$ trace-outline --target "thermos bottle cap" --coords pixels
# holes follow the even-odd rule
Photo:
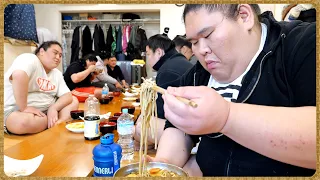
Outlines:
[[[112,144],[114,139],[114,134],[110,133],[108,133],[106,134],[100,138],[101,145],[102,144],[106,144],[107,145],[108,144]]]

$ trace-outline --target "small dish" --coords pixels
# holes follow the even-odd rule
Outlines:
[[[132,105],[136,107],[139,107],[140,106],[140,102],[133,102]]]
[[[138,93],[131,93],[127,91],[126,92],[122,94],[126,97],[134,97],[138,95]]]
[[[43,159],[44,155],[42,154],[34,158],[26,160],[20,160],[8,157],[9,156],[4,155],[4,171],[7,176],[12,177],[24,176],[28,176],[35,172],[37,170],[41,163]]]
[[[77,122],[73,123],[70,123],[65,126],[69,131],[76,133],[83,133],[84,131],[84,122]]]
[[[124,98],[123,99],[123,100],[128,101],[134,101],[138,98],[134,97],[126,97]]]

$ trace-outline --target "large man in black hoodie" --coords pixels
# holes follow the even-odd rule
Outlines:
[[[315,23],[306,23],[299,21],[289,22],[277,22],[273,17],[271,12],[266,12],[259,16],[259,7],[255,5],[243,4],[239,5],[229,4],[205,4],[201,5],[186,5],[183,13],[186,29],[186,35],[192,44],[193,50],[199,61],[194,68],[182,77],[181,86],[197,86],[189,87],[168,88],[167,93],[163,96],[165,115],[170,123],[166,124],[166,128],[161,138],[156,157],[150,160],[163,161],[180,166],[185,166],[192,176],[197,167],[204,176],[310,176],[315,173],[316,163],[316,48],[316,32]],[[190,163],[186,164],[193,144],[199,141],[199,134],[201,138],[195,161],[193,161],[192,168],[188,168]],[[174,96],[179,96],[191,99],[198,104],[197,108],[190,107],[177,100]],[[185,137],[184,133],[190,134]]]
[[[181,54],[176,51],[174,43],[166,36],[159,34],[153,36],[148,39],[146,49],[147,65],[153,68],[153,70],[157,71],[156,82],[157,85],[165,89],[169,86],[178,87],[180,83],[180,79],[187,71],[191,69],[193,65]],[[158,92],[158,97],[156,101],[157,105],[157,110],[158,118],[153,118],[152,121],[158,121],[158,126],[157,139],[159,140],[163,131],[165,123],[165,117],[163,107],[163,102],[162,95]],[[135,134],[135,139],[138,140],[140,139],[141,123],[140,125],[141,120],[139,119],[137,122]],[[150,144],[154,143],[154,139],[150,135],[149,140]],[[135,144],[138,145],[139,143]]]

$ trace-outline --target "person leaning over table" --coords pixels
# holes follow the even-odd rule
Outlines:
[[[147,65],[157,72],[156,80],[155,81],[158,86],[165,89],[169,86],[179,87],[180,79],[186,72],[192,68],[192,64],[187,60],[185,56],[181,54],[176,51],[175,46],[172,40],[165,36],[161,34],[156,34],[148,39],[147,43],[146,48]],[[157,133],[156,137],[159,140],[163,132],[165,123],[165,116],[163,108],[163,101],[159,92],[158,97],[156,101],[157,107],[157,118],[152,118],[151,121],[155,121],[156,119],[158,125],[157,129]],[[134,136],[135,142],[135,149],[139,149],[140,143],[141,126],[142,120],[140,116],[136,123]],[[151,146],[155,143],[155,139],[151,135],[149,132],[148,141]],[[151,122],[150,124],[155,124]]]
[[[53,41],[48,41],[43,43],[36,49],[34,54],[30,53],[25,53],[18,56],[13,62],[11,66],[4,76],[4,129],[6,133],[23,134],[28,134],[37,133],[43,131],[69,119],[70,119],[70,111],[78,108],[78,102],[76,98],[73,98],[64,80],[61,72],[56,68],[61,61],[62,53],[62,48],[59,42]]]
[[[117,90],[118,89],[122,89],[122,87],[120,83],[115,79],[108,74],[107,66],[109,59],[111,56],[112,55],[108,52],[104,52],[106,53],[100,53],[99,56],[96,56],[98,60],[96,64],[96,67],[100,69],[103,69],[102,73],[98,74],[92,82],[91,84],[96,87],[98,87],[103,88],[105,84],[106,82],[109,88],[109,91],[113,92]]]
[[[259,15],[259,5],[249,4],[230,5],[220,4],[196,5],[185,5],[183,14],[187,38],[193,43],[193,50],[200,62],[188,73],[182,77],[181,86],[188,87],[170,88],[163,97],[165,115],[168,120],[157,151],[155,158],[147,157],[147,161],[161,161],[171,163],[184,168],[192,175],[215,176],[311,176],[315,173],[316,165],[316,38],[315,23],[305,23],[301,21],[283,22],[277,22],[270,11]],[[198,104],[198,108],[193,108],[180,102],[173,96],[180,96],[190,99]],[[187,162],[192,147],[198,140],[201,136],[200,144],[195,158]]]
[[[94,94],[99,100],[101,97],[102,88],[95,87],[91,85],[92,80],[100,73],[101,73],[102,69],[98,69],[96,66],[97,59],[95,55],[93,54],[89,54],[84,57],[78,61],[72,62],[67,68],[63,75],[64,75],[64,79],[67,85],[71,91],[73,96],[78,97],[76,98],[80,101],[78,102],[83,102],[87,99],[90,94]]]

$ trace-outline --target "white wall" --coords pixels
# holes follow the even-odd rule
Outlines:
[[[29,46],[18,46],[12,45],[9,43],[4,43],[4,72],[6,72],[9,68],[16,57],[23,53],[33,53],[36,48],[37,47]]]

